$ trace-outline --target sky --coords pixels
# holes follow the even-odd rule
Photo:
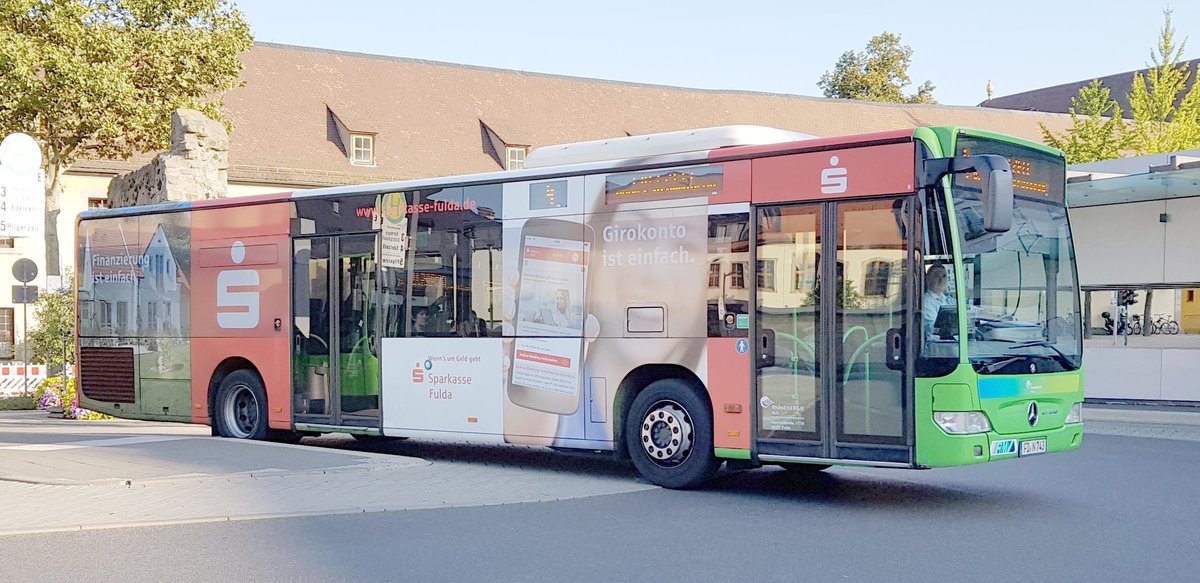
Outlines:
[[[935,83],[934,98],[946,105],[975,105],[987,98],[986,86],[991,81],[995,97],[1147,67],[1162,25],[1164,4],[1104,0],[979,2],[907,1],[867,1],[643,0],[473,1],[347,0],[232,0],[245,15],[257,41],[563,75],[685,87],[822,96],[817,83],[846,50],[862,51],[870,38],[887,30],[913,49],[908,94],[926,79]],[[1171,6],[1177,39],[1191,38],[1183,58],[1200,58],[1200,3],[1191,0]]]

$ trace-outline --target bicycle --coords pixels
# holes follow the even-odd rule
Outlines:
[[[1180,333],[1181,329],[1179,323],[1166,314],[1153,315],[1153,320],[1147,324],[1149,326],[1151,334],[1160,334],[1175,335]]]
[[[1132,336],[1141,335],[1143,331],[1143,326],[1138,315],[1129,315],[1129,321],[1119,317],[1116,329],[1117,335],[1127,335]]]

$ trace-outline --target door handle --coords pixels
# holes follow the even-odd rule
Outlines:
[[[770,329],[764,329],[759,340],[760,345],[759,350],[759,367],[774,366],[776,359],[776,340],[774,330]]]
[[[892,328],[887,331],[886,338],[886,363],[888,368],[894,370],[905,370],[905,348],[904,333],[902,329],[898,328]]]

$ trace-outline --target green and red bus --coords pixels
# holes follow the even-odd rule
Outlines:
[[[732,126],[546,147],[531,152],[524,170],[86,212],[77,224],[77,342],[81,406],[123,417],[209,424],[220,437],[261,439],[338,432],[364,437],[417,437],[614,451],[653,483],[681,489],[703,483],[726,461],[735,468],[774,464],[805,472],[838,465],[920,468],[953,466],[1077,449],[1083,437],[1080,296],[1065,200],[1065,163],[1061,152],[1015,138],[965,128],[922,128],[825,139],[753,126]]]

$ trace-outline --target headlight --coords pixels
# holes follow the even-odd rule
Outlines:
[[[1074,403],[1071,407],[1064,423],[1083,423],[1082,403]]]
[[[982,412],[934,412],[934,419],[947,434],[967,434],[986,433],[992,429],[986,415]]]

